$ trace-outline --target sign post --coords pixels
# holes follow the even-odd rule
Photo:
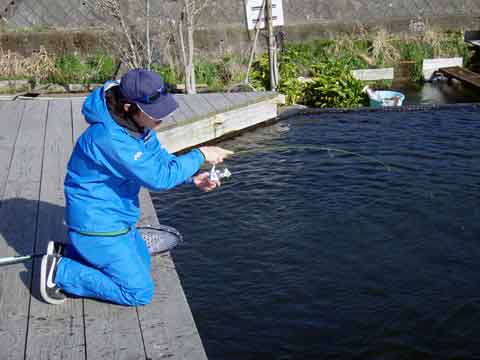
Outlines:
[[[267,14],[266,21],[267,19],[268,35],[269,61],[270,67],[270,91],[276,91],[278,86],[278,68],[277,57],[276,40],[273,33],[273,21],[272,0],[266,0]]]
[[[260,21],[260,29],[265,29],[265,20],[267,12],[264,10],[261,17],[260,15],[259,17],[262,6],[266,7],[264,1],[260,0],[245,0],[246,7],[247,25],[248,30],[254,30],[259,19]],[[271,0],[272,18],[274,28],[275,27],[284,25],[283,0]]]
[[[279,80],[278,64],[276,40],[273,31],[274,26],[284,26],[284,20],[282,0],[247,0],[246,4],[247,10],[247,22],[249,30],[257,29],[257,30],[266,28],[268,32],[268,48],[270,71],[270,88],[272,91],[276,91],[278,86]],[[256,23],[260,21],[260,25]]]

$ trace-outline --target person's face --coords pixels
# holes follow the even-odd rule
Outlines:
[[[154,130],[155,130],[160,126],[161,122],[161,120],[157,120],[152,118],[140,110],[138,113],[133,115],[132,117],[135,122],[140,126],[144,128],[148,128]],[[125,109],[127,112],[130,107],[130,104],[125,104]]]

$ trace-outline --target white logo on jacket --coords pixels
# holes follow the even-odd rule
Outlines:
[[[141,152],[137,152],[134,156],[134,160],[136,161],[140,159],[142,157],[143,153]]]

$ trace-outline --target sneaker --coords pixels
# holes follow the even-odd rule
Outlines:
[[[58,255],[63,256],[64,254],[65,248],[65,244],[59,242],[49,241],[47,247],[46,255]]]
[[[58,263],[61,261],[61,257],[57,255],[47,255],[49,254],[43,256],[41,265],[40,284],[40,292],[42,297],[47,303],[54,304],[59,304],[63,303],[66,299],[65,294],[61,290],[54,282],[54,280]]]

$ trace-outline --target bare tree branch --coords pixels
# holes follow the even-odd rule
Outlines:
[[[199,1],[193,0],[183,0],[183,9],[182,9],[179,23],[179,27],[180,53],[181,53],[185,76],[185,85],[187,93],[196,93],[195,69],[194,62],[194,41],[195,19],[201,11],[205,9],[208,4],[209,0],[203,0]],[[186,45],[185,42],[185,37],[186,39]]]
[[[195,17],[201,13],[209,4],[209,0],[203,0],[202,4],[197,7],[193,12],[193,16]],[[195,0],[192,1],[195,2]]]
[[[93,8],[96,13],[103,17],[104,25],[116,30],[121,33],[124,40],[113,44],[120,53],[121,61],[130,68],[145,67],[149,68],[153,61],[155,49],[153,45],[152,28],[159,29],[161,22],[158,16],[152,16],[152,8],[154,3],[149,0],[136,0],[129,3],[131,7],[135,7],[135,13],[137,17],[135,26],[131,23],[132,19],[127,16],[124,0],[85,0],[86,4]],[[205,10],[210,3],[210,0],[178,0],[179,22],[170,21],[177,28],[172,32],[177,34],[178,40],[176,44],[178,60],[182,64],[185,76],[185,85],[187,93],[195,93],[196,89],[194,57],[195,53],[194,38],[195,22],[201,12]],[[173,63],[170,48],[170,41],[168,39],[164,50],[170,57],[170,67]]]
[[[122,61],[130,68],[138,68],[144,66],[149,67],[152,61],[151,52],[151,47],[149,15],[146,17],[147,34],[140,38],[136,32],[134,27],[128,25],[127,20],[122,9],[121,0],[86,0],[85,3],[106,19],[105,20],[106,26],[109,17],[113,22],[113,24],[120,28],[128,47],[126,48],[119,43],[117,48],[123,52],[120,55]],[[145,0],[147,3],[147,7],[143,13],[149,13],[149,0]]]

